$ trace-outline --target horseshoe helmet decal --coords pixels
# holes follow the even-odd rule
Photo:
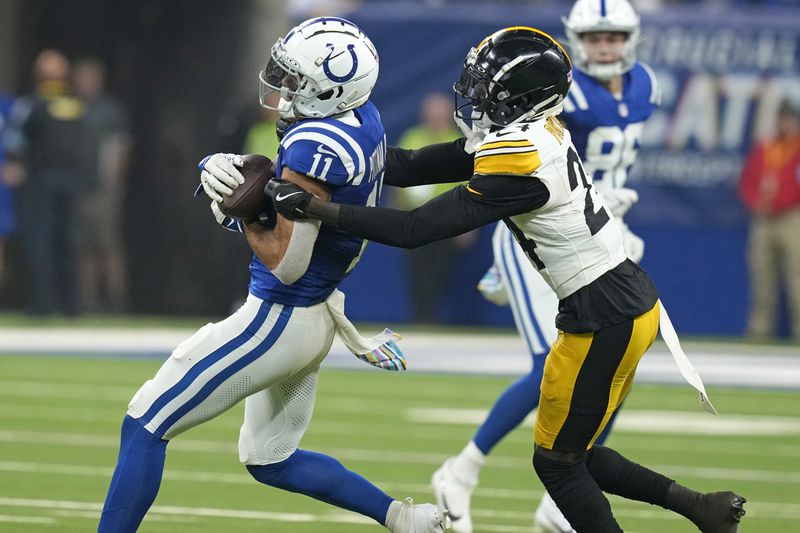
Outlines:
[[[342,52],[333,57],[334,51],[334,46],[331,44],[326,45],[330,50],[329,54],[324,60],[322,65],[325,75],[334,82],[341,83],[347,82],[354,77],[358,67],[358,58],[354,50],[354,45],[352,44],[347,45],[347,49],[351,56],[352,64],[350,71],[346,74],[342,76],[338,76],[332,73],[329,66],[329,61],[334,57],[338,57]]]

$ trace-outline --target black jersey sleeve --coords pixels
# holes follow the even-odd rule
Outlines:
[[[549,198],[549,192],[541,181],[532,176],[474,175],[467,184],[458,186],[436,197],[413,211],[345,205],[340,206],[337,223],[340,228],[372,241],[405,248],[413,248],[468,232],[491,222],[537,209],[545,204]]]
[[[451,142],[434,144],[415,150],[402,149],[397,147],[388,146],[384,184],[399,187],[406,187],[427,184],[460,182],[469,179],[473,173],[473,155],[464,151],[465,139],[461,138]]]

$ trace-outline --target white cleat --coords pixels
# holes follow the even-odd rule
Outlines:
[[[473,529],[470,511],[471,503],[471,495],[477,483],[471,483],[458,476],[453,467],[453,458],[449,458],[432,476],[432,485],[438,504],[447,514],[452,524],[452,530],[456,533],[472,533]]]
[[[549,494],[546,491],[535,513],[534,524],[534,533],[576,533],[567,520],[558,508]]]
[[[406,498],[402,503],[400,507],[395,509],[390,508],[391,519],[392,527],[389,528],[392,533],[443,533],[449,528],[449,521],[444,511],[432,504],[428,503],[415,505],[411,498]]]

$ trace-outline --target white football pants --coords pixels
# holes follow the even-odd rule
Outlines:
[[[178,346],[152,379],[145,383],[129,403],[128,415],[137,419],[150,431],[167,440],[222,413],[246,397],[244,423],[240,431],[239,448],[240,460],[246,464],[269,464],[285,460],[296,450],[311,418],[315,399],[317,372],[332,343],[335,332],[334,321],[325,303],[309,307],[290,307],[264,301],[250,294],[242,307],[223,321],[206,325]]]
[[[557,338],[557,330],[555,324],[555,318],[558,311],[558,298],[541,276],[505,224],[501,221],[496,227],[493,238],[494,263],[498,269],[505,284],[517,329],[527,344],[531,355],[548,353],[551,345]]]

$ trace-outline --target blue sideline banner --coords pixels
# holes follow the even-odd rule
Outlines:
[[[688,227],[741,227],[744,223],[744,214],[735,190],[744,158],[751,143],[772,134],[780,101],[788,98],[800,105],[799,51],[800,27],[788,17],[762,10],[755,13],[710,12],[697,14],[667,12],[644,19],[642,40],[639,50],[639,58],[652,66],[662,86],[662,106],[644,127],[641,152],[630,183],[642,193],[643,205],[631,213],[631,223]]]
[[[764,9],[740,11],[681,6],[642,15],[642,35],[638,58],[653,68],[662,88],[662,105],[645,126],[630,185],[640,191],[640,201],[625,219],[648,243],[643,264],[657,282],[680,330],[705,334],[738,334],[743,328],[747,302],[747,282],[744,254],[747,218],[735,192],[743,157],[753,141],[771,133],[780,101],[787,97],[800,104],[799,9]],[[383,117],[390,143],[397,140],[405,129],[416,124],[421,100],[433,90],[451,94],[467,51],[489,33],[510,25],[534,25],[565,42],[561,18],[567,12],[548,8],[471,3],[433,7],[417,2],[366,2],[348,17],[361,26],[374,42],[381,57],[380,76],[373,97]],[[371,255],[351,284],[351,299],[366,304],[362,319],[409,319],[404,284],[372,286],[370,269],[384,277],[392,269],[402,274],[398,253],[371,244]],[[480,324],[511,324],[510,314],[483,302],[474,290],[475,274],[492,263],[488,237],[482,234],[482,248],[461,259],[471,278],[459,280],[458,304],[445,304],[443,315],[447,321]],[[374,309],[376,289],[399,303],[391,313],[385,306]],[[472,309],[468,317],[447,308]],[[698,309],[697,294],[709,301]],[[361,300],[359,292],[372,295]]]
[[[790,97],[800,106],[799,46],[800,28],[795,22],[800,10],[701,10],[683,7],[642,15],[642,35],[638,57],[653,68],[662,86],[662,108],[646,123],[640,152],[631,181],[641,191],[642,203],[631,214],[633,224],[692,226],[697,225],[742,226],[743,214],[733,191],[745,152],[753,139],[762,137],[772,130],[780,99]],[[350,15],[373,39],[381,55],[381,75],[373,97],[382,112],[391,141],[396,140],[404,129],[415,124],[421,99],[431,91],[450,92],[469,47],[494,30],[510,25],[527,24],[538,26],[566,43],[560,18],[566,13],[549,9],[473,4],[459,8],[448,6],[437,9],[411,2],[367,2],[359,11]]]

